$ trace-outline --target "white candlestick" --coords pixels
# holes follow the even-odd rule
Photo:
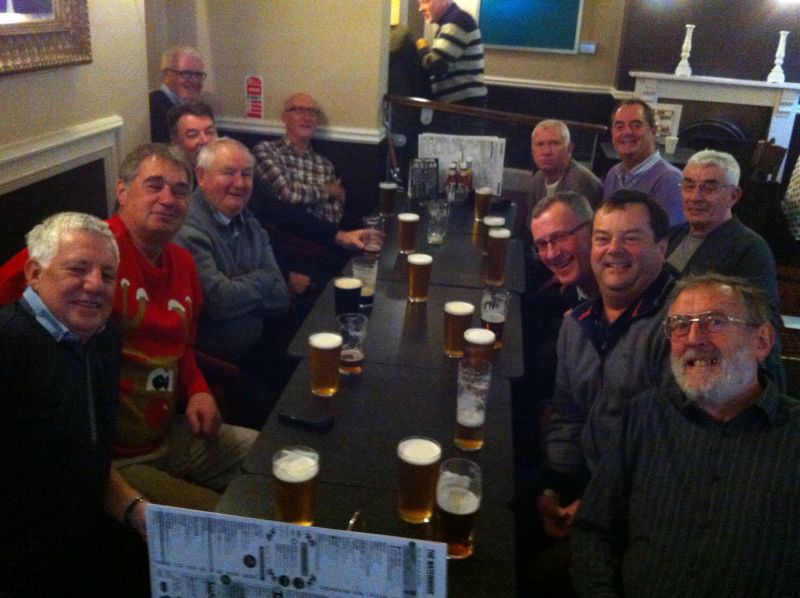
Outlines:
[[[790,31],[780,31],[779,44],[775,56],[774,66],[767,78],[767,83],[785,83],[785,75],[781,65],[784,63],[786,39]]]
[[[685,38],[682,46],[681,59],[675,70],[675,76],[687,77],[691,76],[692,72],[691,67],[688,60],[692,49],[692,36],[695,25],[691,24],[687,24],[686,26]]]

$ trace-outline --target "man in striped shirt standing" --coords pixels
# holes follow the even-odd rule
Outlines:
[[[417,46],[423,68],[430,73],[432,98],[441,102],[483,108],[487,106],[487,89],[484,83],[484,53],[480,30],[472,16],[458,7],[452,0],[419,0],[419,12],[423,14],[425,20],[438,26],[431,45],[424,39],[417,40]],[[436,120],[444,116],[461,116],[439,113]],[[468,119],[476,123],[478,119]]]

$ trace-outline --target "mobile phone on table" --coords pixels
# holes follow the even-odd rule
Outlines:
[[[279,420],[282,424],[311,430],[321,432],[326,432],[334,425],[335,417],[329,403],[329,399],[313,399],[304,402],[291,405],[281,410],[278,415]]]

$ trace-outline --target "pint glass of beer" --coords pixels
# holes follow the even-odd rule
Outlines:
[[[487,252],[486,246],[488,231],[493,228],[504,227],[505,225],[505,218],[500,216],[486,216],[483,221],[481,244],[482,253],[486,256]]]
[[[496,286],[502,286],[505,281],[505,273],[506,259],[511,232],[508,228],[499,227],[497,228],[490,228],[487,233],[487,273],[485,281],[487,285]]]
[[[436,491],[436,524],[439,540],[448,543],[448,559],[463,559],[468,557],[474,552],[474,531],[482,496],[481,472],[479,466],[468,459],[456,458],[444,461],[441,466]]]
[[[427,437],[416,436],[404,438],[398,445],[397,451],[398,459],[398,511],[401,518],[408,523],[423,523],[429,521],[433,513],[436,485],[441,455],[441,445],[436,441]]]
[[[474,195],[474,220],[478,222],[483,221],[490,209],[492,198],[492,190],[488,187],[482,187],[475,190]]]
[[[483,429],[485,420],[485,413],[490,387],[492,366],[488,361],[481,359],[470,359],[466,358],[459,361],[458,375],[457,416],[457,425],[454,441],[457,447],[466,451],[474,451],[482,448],[484,441]]]
[[[460,301],[451,301],[444,304],[444,348],[445,354],[449,357],[463,357],[464,353],[464,333],[470,326],[475,308],[471,303]]]
[[[414,253],[407,257],[408,265],[408,276],[409,280],[408,293],[408,301],[414,303],[428,301],[428,291],[433,260],[432,256],[425,254],[418,254]]]
[[[367,317],[362,314],[349,313],[337,316],[337,322],[340,334],[343,340],[341,345],[339,373],[346,375],[359,375],[363,372],[364,344],[367,334]]]
[[[400,254],[410,254],[414,252],[416,247],[420,218],[418,214],[412,213],[402,213],[397,215],[398,223],[398,242]]]
[[[339,386],[339,373],[340,353],[343,339],[339,334],[328,332],[321,332],[309,335],[309,364],[312,394],[326,397],[335,395]]]
[[[272,468],[276,491],[275,516],[279,521],[308,526],[313,525],[317,490],[317,477],[319,469],[319,454],[313,449],[302,446],[291,446],[279,450],[273,455]]]
[[[334,280],[334,289],[335,311],[336,315],[344,313],[357,313],[359,307],[362,290],[362,281],[355,277],[340,277]]]
[[[510,293],[506,288],[489,286],[484,289],[481,302],[481,323],[482,327],[492,331],[495,335],[494,349],[499,349],[502,345],[502,337],[504,326],[506,320],[510,298]]]
[[[490,330],[483,328],[469,328],[464,333],[464,357],[471,359],[484,359],[488,361],[492,360],[494,356],[494,346],[496,338],[494,333]]]
[[[380,215],[386,217],[394,215],[395,207],[394,207],[397,188],[397,184],[392,182],[379,182],[379,211]]]

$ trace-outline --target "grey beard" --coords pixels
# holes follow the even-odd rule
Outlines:
[[[743,389],[747,387],[752,378],[757,375],[752,363],[752,357],[746,347],[738,347],[730,359],[720,357],[722,368],[721,375],[704,381],[699,387],[691,387],[683,373],[684,366],[681,359],[673,355],[671,361],[673,373],[680,388],[689,399],[701,406],[705,404],[718,408],[726,404],[737,400]]]

